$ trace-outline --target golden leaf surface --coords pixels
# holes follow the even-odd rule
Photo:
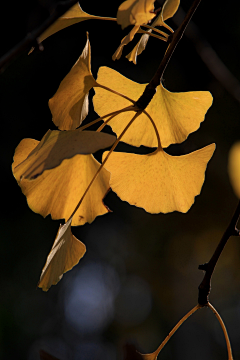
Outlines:
[[[147,106],[146,110],[155,123],[161,139],[161,143],[163,148],[167,147],[171,144],[183,142],[189,134],[197,130],[205,117],[205,114],[212,103],[212,97],[209,91],[201,91],[174,93],[168,91],[162,85],[158,85],[157,91],[149,105]],[[140,84],[132,81],[111,68],[105,67],[101,67],[98,72],[97,82],[110,88],[136,101],[144,91],[146,84]],[[157,147],[158,144],[155,132],[151,123],[146,115],[143,112],[134,122],[123,137],[122,141],[134,146],[138,146],[143,145],[149,147]],[[128,106],[132,103],[126,99],[97,86],[93,100],[94,108],[97,113],[102,116],[110,112],[116,111]],[[133,114],[129,112],[125,112],[119,114],[110,121],[109,124],[118,137],[130,120]]]
[[[31,180],[36,178],[46,170],[52,169],[60,165],[65,159],[69,159],[78,154],[87,155],[95,152],[100,149],[108,147],[112,145],[116,139],[115,136],[103,133],[92,131],[83,131],[79,130],[71,130],[63,132],[56,130],[49,130],[44,136],[41,141],[19,165],[15,167],[15,176],[18,182],[19,181],[24,178]]]
[[[86,251],[85,245],[74,236],[71,231],[71,218],[68,222],[63,225],[60,225],[58,232],[51,250],[49,254],[45,265],[42,271],[38,285],[42,290],[47,291],[52,285],[56,285],[61,279],[64,273],[72,269],[80,260],[84,255]]]
[[[230,179],[230,181],[234,191],[238,198],[240,198],[240,142],[235,143],[230,150],[229,155],[228,167],[228,171]]]
[[[90,62],[91,56],[91,52],[89,39],[88,38],[85,47],[81,55],[71,70],[62,81],[55,95],[49,101],[49,105],[53,118],[53,123],[61,130],[73,130],[80,126],[87,115],[89,110],[88,95],[89,91],[93,86],[97,86],[96,82],[92,75]]]
[[[130,25],[140,25],[138,26],[145,24],[149,21],[155,17],[154,8],[154,0],[126,0],[119,6],[117,16],[117,21],[122,27],[122,29]]]
[[[77,3],[61,17],[50,26],[39,38],[39,42],[43,41],[50,36],[59,31],[71,25],[81,22],[85,20],[93,19],[97,19],[102,18],[97,16],[91,15],[83,11],[79,3]]]
[[[23,139],[15,150],[14,158],[14,162],[12,166],[13,174],[18,182],[24,195],[26,196],[29,207],[35,212],[40,214],[44,217],[51,213],[52,219],[63,219],[67,220],[71,215],[93,177],[100,167],[100,163],[96,161],[92,155],[76,155],[70,159],[63,160],[59,166],[53,169],[44,171],[42,175],[33,180],[28,180],[24,179],[20,181],[20,175],[16,170],[17,166],[24,161],[33,150],[39,145],[39,141],[31,139]],[[77,226],[85,224],[87,222],[91,223],[97,216],[108,213],[108,210],[102,201],[109,189],[110,172],[103,168],[89,190],[81,205],[73,217],[72,226]]]
[[[186,213],[194,202],[195,196],[199,195],[204,181],[206,167],[208,162],[211,158],[215,149],[215,143],[187,155],[179,156],[171,156],[160,150],[148,155],[142,155],[123,153],[112,153],[104,166],[111,172],[110,185],[113,191],[123,200],[128,202],[129,204],[144,208],[148,213],[168,213],[176,210],[181,212]],[[105,158],[108,152],[105,152],[103,158]]]

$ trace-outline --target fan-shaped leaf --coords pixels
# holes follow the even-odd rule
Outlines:
[[[170,92],[161,85],[157,87],[157,91],[149,105],[147,106],[146,110],[153,119],[160,135],[162,147],[168,147],[170,144],[183,142],[191,132],[196,131],[199,127],[201,122],[204,120],[205,114],[212,103],[212,97],[210,93],[206,91],[202,91],[175,93]],[[146,84],[139,84],[130,80],[114,70],[107,67],[100,67],[98,74],[97,82],[123,94],[136,101],[144,91]],[[142,145],[150,147],[157,147],[157,142],[156,135],[151,123],[146,115],[142,113],[131,126],[123,137],[122,141],[134,146],[138,146]],[[95,88],[95,96],[93,97],[94,109],[101,117],[107,113],[119,110],[130,105],[130,101],[106,90],[100,87]],[[132,117],[132,113],[125,112],[117,115],[109,123],[115,133],[119,136]]]
[[[45,265],[42,271],[40,279],[38,286],[39,287],[46,291],[53,285],[56,285],[61,279],[64,273],[72,269],[78,263],[85,253],[86,249],[85,245],[74,236],[71,231],[71,218],[68,222],[63,225],[60,225],[60,227],[52,248],[49,254]]]
[[[40,143],[36,146],[22,163],[15,167],[14,175],[19,182],[22,178],[31,179],[35,179],[46,170],[52,169],[60,165],[63,160],[71,158],[77,154],[90,154],[96,152],[97,150],[111,146],[115,140],[115,136],[103,133],[92,131],[83,131],[77,130],[62,132],[56,130],[52,131],[50,129],[44,136]],[[32,139],[24,139],[28,141]]]
[[[88,95],[89,91],[93,86],[97,86],[96,82],[92,75],[90,62],[91,58],[91,50],[88,38],[85,47],[81,55],[71,70],[62,81],[55,95],[49,101],[49,106],[52,113],[54,124],[61,130],[74,130],[80,125],[87,115],[89,110],[88,101]]]
[[[212,156],[215,149],[215,143],[204,148],[183,156],[171,156],[160,150],[148,155],[141,155],[115,152],[111,154],[105,165],[107,169],[111,172],[110,185],[113,191],[123,200],[128,202],[132,205],[144,208],[147,212],[154,213],[168,213],[176,210],[184,213],[188,211],[194,201],[195,196],[199,195],[204,181],[206,167],[208,162]],[[106,155],[109,152],[104,152],[104,159]]]
[[[237,142],[237,143],[233,145],[230,151],[229,155],[228,170],[231,183],[237,197],[240,198],[240,142]]]
[[[92,155],[76,155],[70,159],[63,160],[61,164],[56,168],[44,171],[42,175],[33,180],[22,179],[19,183],[21,173],[17,172],[18,165],[24,161],[30,153],[34,151],[39,144],[38,141],[31,139],[23,139],[16,149],[14,157],[14,162],[12,166],[13,173],[27,199],[29,207],[35,212],[40,214],[45,217],[49,214],[55,219],[68,219],[71,215],[93,177],[99,169],[100,165]],[[73,217],[72,224],[74,226],[82,225],[87,222],[91,223],[97,216],[105,214],[109,211],[103,203],[102,200],[108,191],[110,175],[108,171],[103,168],[94,182],[84,199],[81,205]]]

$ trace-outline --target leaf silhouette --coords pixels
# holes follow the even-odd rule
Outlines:
[[[141,25],[145,24],[149,21],[155,17],[154,8],[154,0],[126,0],[119,6],[117,16],[117,21],[122,27],[122,29],[130,25]]]
[[[56,130],[47,132],[39,143],[19,165],[15,167],[14,172],[15,179],[16,178],[18,182],[24,178],[29,179],[35,179],[46,170],[52,169],[60,165],[63,160],[71,158],[77,154],[84,154],[84,155],[93,153],[100,149],[108,147],[112,145],[116,139],[115,136],[103,133],[92,131],[83,131],[79,130],[67,131],[63,132]]]
[[[167,154],[162,150],[158,150],[151,154],[147,155],[142,155],[123,153],[112,153],[105,165],[107,169],[111,172],[110,185],[113,191],[123,200],[133,205],[144,208],[147,212],[154,213],[168,213],[176,210],[184,213],[188,211],[194,201],[195,196],[199,195],[204,181],[206,167],[208,162],[211,158],[215,149],[215,143],[187,155],[179,156],[171,156]],[[105,151],[103,158],[108,154]]]
[[[89,90],[94,86],[98,86],[92,75],[90,61],[91,55],[90,43],[88,38],[85,47],[81,55],[71,70],[62,81],[55,95],[49,101],[49,105],[53,118],[54,124],[61,130],[74,130],[80,125],[87,115],[89,110],[88,99]]]
[[[29,207],[35,212],[40,214],[45,217],[49,214],[55,219],[67,219],[69,218],[93,177],[96,173],[100,166],[100,163],[96,161],[92,155],[76,155],[70,159],[63,160],[60,165],[55,168],[49,170],[45,170],[42,175],[33,180],[20,179],[21,172],[17,171],[18,165],[24,161],[39,145],[39,141],[31,139],[23,139],[15,150],[14,158],[14,162],[12,166],[13,174],[18,182],[24,195],[26,196]],[[108,213],[109,211],[102,201],[109,189],[109,184],[110,174],[107,170],[103,168],[94,182],[76,213],[73,217],[72,226],[84,225],[87,222],[91,223],[97,216]]]
[[[162,146],[164,148],[174,143],[180,143],[184,141],[190,133],[196,131],[199,127],[201,122],[204,120],[205,114],[212,103],[212,97],[210,93],[206,91],[200,91],[176,93],[169,92],[162,85],[158,85],[157,91],[149,105],[147,106],[146,110],[154,121],[160,135]],[[139,84],[130,80],[111,68],[105,67],[101,67],[98,72],[97,82],[123,94],[131,98],[136,101],[144,91],[146,84]],[[123,137],[122,141],[134,146],[138,146],[142,145],[150,147],[157,147],[157,141],[154,129],[146,115],[142,113],[131,126]],[[94,109],[101,116],[109,112],[119,110],[131,104],[128,100],[106,90],[97,86],[93,99]],[[119,114],[111,120],[109,124],[114,132],[119,136],[122,131],[130,120],[133,114],[129,112]]]
[[[57,235],[51,250],[47,258],[46,264],[43,269],[41,275],[38,285],[42,290],[47,291],[52,285],[56,285],[60,280],[65,272],[69,271],[78,263],[85,253],[86,249],[85,245],[74,236],[71,231],[71,218],[68,222],[63,225],[60,225]]]
[[[238,198],[240,198],[240,142],[238,142],[234,144],[230,150],[229,154],[228,169],[230,180],[232,186],[234,191]]]

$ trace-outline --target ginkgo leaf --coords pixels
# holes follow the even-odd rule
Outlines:
[[[96,19],[101,19],[101,17],[91,15],[83,11],[79,3],[77,3],[61,17],[56,21],[40,36],[39,41],[40,42],[44,41],[47,38],[57,32],[71,25],[81,22],[85,20]]]
[[[23,193],[27,198],[28,205],[33,211],[40,214],[45,217],[49,214],[55,219],[68,219],[71,215],[93,177],[98,170],[101,164],[95,160],[92,155],[76,155],[70,159],[63,160],[61,164],[56,168],[44,171],[42,175],[33,180],[22,179],[19,183],[20,178],[19,174],[16,170],[18,165],[23,162],[34,149],[39,145],[38,141],[31,139],[23,139],[15,150],[14,158],[14,162],[12,166],[13,173],[21,188]],[[105,196],[109,189],[109,184],[110,174],[107,170],[103,168],[89,190],[81,205],[73,217],[72,226],[84,225],[87,222],[91,223],[97,216],[105,214],[109,212],[102,200]]]
[[[46,170],[55,168],[61,164],[63,160],[71,158],[77,154],[84,154],[84,155],[93,153],[100,149],[108,147],[112,145],[116,139],[115,136],[103,133],[92,131],[84,131],[78,130],[71,130],[63,132],[56,130],[53,131],[49,130],[44,136],[40,143],[33,150],[22,163],[15,167],[14,174],[18,182],[24,178],[29,179],[35,179]]]
[[[160,24],[165,24],[164,21],[173,16],[177,10],[180,2],[180,0],[167,0],[164,4],[164,5],[161,12],[156,18],[152,24],[152,28],[154,28],[158,26],[163,26]],[[135,64],[137,63],[137,56],[141,54],[145,49],[150,35],[146,34],[143,34],[138,42],[131,52],[126,56],[127,59]],[[153,29],[149,29],[148,32],[151,33]]]
[[[138,42],[133,49],[126,57],[129,61],[132,61],[135,65],[137,62],[137,56],[141,54],[145,49],[150,35],[146,34],[143,34]],[[149,33],[153,31],[151,29],[147,31],[149,32]]]
[[[234,191],[238,198],[240,198],[240,142],[237,142],[237,143],[233,145],[229,153],[228,170],[231,183],[232,187],[233,187]]]
[[[155,17],[154,8],[154,0],[126,0],[119,6],[117,16],[117,21],[122,27],[122,29],[130,25],[140,25],[138,26],[145,24],[149,21]]]
[[[134,26],[127,36],[125,36],[122,40],[120,45],[117,49],[115,53],[113,54],[112,59],[115,60],[120,58],[122,54],[123,48],[126,45],[130,42],[131,42],[135,35],[138,31],[139,30],[139,26]]]
[[[183,142],[189,134],[197,130],[204,119],[205,114],[212,103],[212,97],[209,91],[200,91],[176,93],[169,92],[160,84],[153,98],[146,110],[154,121],[160,135],[162,147],[168,147],[170,144]],[[98,72],[97,82],[114,90],[136,101],[144,91],[146,84],[139,84],[130,80],[111,68],[105,67],[101,67]],[[131,145],[138,146],[142,145],[150,147],[157,147],[158,143],[154,129],[146,114],[142,113],[132,124],[121,140]],[[132,103],[126,99],[108,91],[100,87],[97,87],[93,98],[94,108],[97,113],[102,116],[110,112],[116,111],[128,106]],[[132,112],[125,112],[119,114],[110,121],[109,124],[114,132],[119,136],[132,117]]]
[[[215,143],[187,155],[179,156],[171,156],[167,154],[162,150],[158,150],[151,154],[147,155],[143,155],[123,153],[112,153],[104,166],[111,172],[110,185],[113,191],[123,200],[135,206],[144,208],[147,212],[154,213],[168,213],[176,210],[184,213],[188,211],[194,201],[195,196],[199,195],[204,181],[206,167],[208,162],[211,158],[215,149]],[[105,158],[108,152],[105,152],[103,158]]]
[[[49,105],[53,118],[54,124],[61,130],[74,130],[80,125],[87,115],[89,110],[88,101],[88,95],[89,91],[93,86],[97,86],[96,82],[91,73],[90,56],[91,52],[89,39],[88,38],[85,47],[81,55],[71,70],[62,81],[55,95],[49,101]]]
[[[160,26],[164,26],[169,29],[169,26],[165,24],[165,20],[169,19],[170,18],[175,14],[178,9],[180,2],[180,0],[166,0],[159,15],[156,19],[153,25],[155,27]]]
[[[72,269],[78,263],[85,253],[86,249],[85,245],[74,236],[71,231],[71,218],[68,222],[63,225],[60,225],[58,232],[51,250],[49,254],[45,265],[42,271],[38,285],[42,290],[47,291],[52,285],[56,285],[61,279],[64,273]]]

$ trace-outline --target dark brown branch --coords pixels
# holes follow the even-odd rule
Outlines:
[[[156,87],[160,84],[165,70],[174,51],[178,43],[182,37],[194,13],[201,1],[202,0],[194,0],[192,4],[181,25],[173,35],[171,39],[170,45],[168,47],[163,59],[160,64],[159,67],[150,82],[146,87],[141,97],[137,100],[136,105],[140,108],[138,109],[144,110],[150,102],[156,91]]]
[[[25,51],[30,49],[32,46],[36,46],[37,38],[46,30],[61,16],[67,11],[75,4],[79,1],[77,0],[65,0],[67,1],[62,1],[56,4],[51,13],[48,19],[39,27],[30,33],[20,42],[7,53],[0,59],[0,71],[2,72],[7,65],[19,55]]]
[[[205,275],[202,282],[201,283],[198,288],[199,290],[198,303],[203,306],[207,304],[208,303],[208,299],[211,288],[211,279],[214,269],[221,254],[228,240],[231,236],[239,236],[239,231],[236,226],[239,219],[240,213],[240,201],[231,220],[231,221],[221,239],[216,249],[209,262],[205,264],[201,265],[199,265],[199,269],[205,271]]]

